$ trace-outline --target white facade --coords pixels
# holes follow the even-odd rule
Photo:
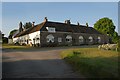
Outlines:
[[[29,44],[32,44],[30,43],[34,44],[38,44],[39,43],[40,45],[40,31],[35,31],[37,32],[30,33],[29,36]]]
[[[15,43],[19,41],[19,38],[17,37],[15,38],[13,38],[13,42]]]
[[[30,45],[35,44],[40,44],[40,31],[38,31],[28,34],[18,37],[13,38],[13,42],[15,43],[18,42],[22,45],[23,44],[32,44]]]
[[[13,39],[8,39],[8,44],[13,44]]]

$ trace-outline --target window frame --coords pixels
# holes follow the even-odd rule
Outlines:
[[[66,42],[72,42],[72,36],[71,35],[67,35],[66,38]]]
[[[52,34],[50,34],[46,36],[46,42],[48,43],[52,42],[53,44],[55,42],[54,37]]]
[[[58,37],[58,42],[61,43],[62,42],[62,38],[60,37]]]
[[[84,42],[84,40],[83,36],[79,36],[79,42],[82,43]]]
[[[90,37],[88,38],[89,42],[93,42],[93,37],[92,36],[88,36]]]

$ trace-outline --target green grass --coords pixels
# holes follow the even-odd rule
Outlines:
[[[110,77],[114,78],[118,77],[118,52],[112,51],[100,50],[96,48],[80,48],[76,49],[72,49],[66,50],[62,52],[61,53],[61,57],[72,66],[74,70],[79,71],[77,72],[81,73],[87,77],[91,77],[104,78],[112,78]]]
[[[15,45],[9,44],[2,44],[2,48],[7,49],[28,49],[32,47],[26,46]]]

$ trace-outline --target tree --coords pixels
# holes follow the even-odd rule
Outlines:
[[[115,32],[115,28],[114,24],[112,20],[106,17],[100,19],[94,24],[94,28],[100,32],[109,36],[112,38],[113,42],[116,42],[118,39],[118,34],[119,33]]]
[[[114,31],[113,36],[112,40],[113,38],[113,42],[117,43],[119,39],[118,34],[119,33],[115,32]]]
[[[28,28],[32,27],[32,23],[31,22],[27,22],[23,25],[24,29],[28,29]]]
[[[10,30],[9,37],[11,35],[12,36],[19,30],[15,29],[11,31]]]

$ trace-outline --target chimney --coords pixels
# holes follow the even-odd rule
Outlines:
[[[23,30],[22,26],[23,27],[22,22],[21,21],[19,24],[19,32],[22,32]]]
[[[89,23],[86,23],[86,27],[89,27],[88,24]]]
[[[32,27],[34,27],[34,23],[36,22],[32,22]]]
[[[26,28],[23,28],[23,31],[26,31]]]
[[[70,24],[71,23],[70,20],[65,20],[66,25],[67,24]]]
[[[47,22],[48,20],[46,16],[44,19],[44,22]]]
[[[77,25],[80,26],[79,22],[77,22]]]

